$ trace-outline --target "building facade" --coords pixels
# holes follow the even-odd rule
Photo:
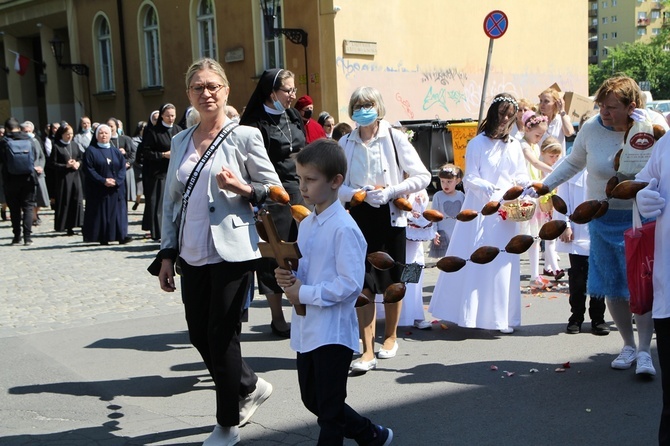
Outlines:
[[[99,121],[115,115],[130,129],[165,102],[175,103],[179,116],[188,104],[183,76],[190,62],[206,55],[221,61],[231,82],[230,104],[242,110],[264,68],[280,66],[295,72],[298,95],[309,94],[315,100],[315,113],[326,110],[340,121],[348,121],[347,106],[350,95],[357,86],[368,85],[379,88],[385,100],[389,120],[452,119],[477,118],[483,93],[486,107],[494,95],[504,91],[535,101],[542,90],[556,82],[562,89],[586,95],[588,90],[587,49],[587,4],[581,0],[564,0],[559,8],[547,1],[531,5],[522,0],[465,2],[457,0],[176,0],[0,0],[0,73],[0,115],[29,119],[40,125],[59,120],[74,122],[84,113]],[[507,18],[502,37],[492,40],[485,33],[485,17],[500,7]],[[63,52],[59,65],[52,48]]]
[[[664,27],[670,25],[670,14],[662,2],[646,0],[589,0],[589,63],[599,63],[608,56],[609,50],[624,42],[632,43],[637,42],[649,43],[653,37],[659,34]]]

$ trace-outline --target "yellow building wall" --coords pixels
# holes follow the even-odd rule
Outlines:
[[[335,16],[335,61],[338,89],[337,103],[340,120],[349,120],[346,111],[349,98],[355,88],[365,85],[374,86],[380,90],[384,99],[389,120],[477,118],[482,91],[489,41],[483,30],[484,19],[489,12],[500,8],[507,14],[509,25],[505,35],[494,41],[488,87],[485,96],[488,102],[496,93],[507,92],[536,101],[539,93],[555,82],[565,91],[574,91],[584,95],[588,93],[587,45],[588,3],[581,0],[563,0],[559,6],[544,1],[531,6],[524,0],[466,2],[458,0],[415,0],[410,2],[402,0],[336,0],[341,9]],[[350,56],[343,53],[343,40],[377,42],[377,54],[373,56]]]

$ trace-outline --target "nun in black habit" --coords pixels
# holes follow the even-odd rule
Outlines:
[[[295,77],[293,73],[287,70],[275,68],[264,71],[255,90],[250,99],[240,120],[240,124],[258,128],[261,132],[270,159],[285,189],[290,196],[290,204],[305,204],[299,189],[299,180],[296,173],[295,161],[292,156],[306,145],[303,122],[299,112],[290,105],[296,99]],[[259,292],[266,295],[272,314],[271,330],[274,334],[281,337],[290,337],[290,329],[284,318],[281,299],[282,291],[276,282],[274,273],[277,263],[272,259],[263,258],[259,260],[257,272]],[[285,241],[295,241],[297,237],[297,225],[291,215],[289,206],[268,202],[266,206],[272,215],[280,237]]]
[[[173,104],[167,103],[160,106],[158,120],[155,125],[145,129],[140,150],[143,167],[142,174],[145,199],[145,204],[141,229],[150,231],[152,240],[160,240],[161,236],[162,205],[163,195],[170,156],[171,139],[183,129],[175,124],[176,110]]]

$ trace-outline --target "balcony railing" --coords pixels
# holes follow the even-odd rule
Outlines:
[[[650,22],[650,19],[648,18],[640,18],[638,19],[637,20],[637,26],[648,26]]]
[[[591,17],[597,17],[598,15],[598,10],[596,9],[589,9],[588,16]]]

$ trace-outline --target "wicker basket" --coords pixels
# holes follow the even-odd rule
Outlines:
[[[518,200],[509,201],[503,204],[500,209],[505,213],[505,218],[517,222],[529,221],[533,216],[537,206],[535,200]]]

